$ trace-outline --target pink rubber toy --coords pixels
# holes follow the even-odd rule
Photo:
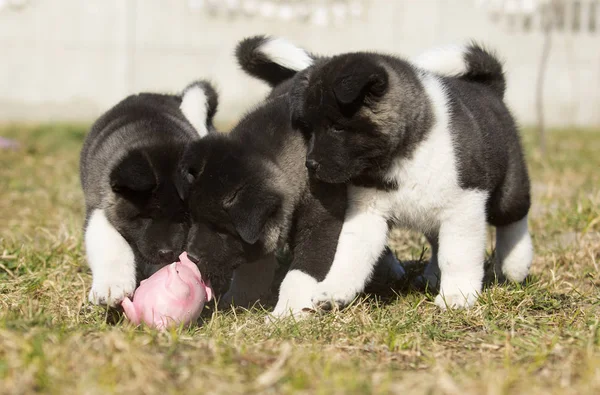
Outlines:
[[[143,322],[152,327],[163,329],[171,326],[186,325],[196,322],[206,302],[212,300],[212,289],[202,280],[200,271],[194,263],[190,261],[185,252],[179,256],[179,261],[164,267],[147,279],[142,281],[136,290],[132,300],[126,297],[122,304],[125,314],[130,321],[137,325]]]

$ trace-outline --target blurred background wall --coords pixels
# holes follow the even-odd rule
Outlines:
[[[505,59],[508,78],[507,100],[522,124],[529,125],[536,123],[535,86],[545,34],[530,18],[498,18],[483,1],[463,0],[364,0],[362,14],[339,23],[308,23],[277,18],[240,16],[233,12],[207,12],[201,1],[169,0],[0,0],[0,122],[21,121],[91,120],[128,94],[141,91],[177,92],[193,79],[208,78],[216,84],[222,98],[218,118],[222,122],[233,121],[265,95],[267,88],[245,75],[238,68],[233,57],[234,46],[243,37],[256,34],[280,35],[314,52],[328,54],[357,50],[375,50],[412,56],[432,47],[476,39],[495,49]],[[600,125],[600,8],[597,1],[589,0],[566,8],[563,29],[553,32],[544,97],[547,124],[554,126]]]

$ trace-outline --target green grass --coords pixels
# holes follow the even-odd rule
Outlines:
[[[492,286],[485,290],[478,305],[469,311],[438,312],[428,295],[410,291],[388,301],[366,296],[342,312],[318,314],[305,321],[266,325],[263,310],[221,312],[207,309],[202,327],[165,333],[130,326],[115,315],[85,302],[91,278],[86,266],[81,235],[83,208],[78,178],[78,155],[86,127],[81,125],[13,126],[0,127],[0,135],[18,140],[23,148],[17,151],[0,151],[0,378],[0,393],[133,393],[156,394],[185,393],[356,393],[533,394],[552,393],[565,394],[600,393],[600,154],[600,131],[560,130],[548,135],[548,152],[544,158],[534,148],[535,140],[530,132],[524,135],[533,182],[534,203],[530,217],[536,251],[531,279],[524,285]],[[400,259],[417,259],[426,243],[418,234],[394,230],[391,242]]]

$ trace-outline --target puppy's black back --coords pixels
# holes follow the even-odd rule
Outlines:
[[[110,163],[124,153],[125,149],[137,145],[149,146],[177,142],[185,142],[198,135],[180,111],[181,98],[176,96],[146,93],[130,96],[119,103],[100,117],[93,125],[85,141],[81,152],[80,163],[80,173],[84,189],[97,166],[110,167]],[[91,180],[92,184],[100,180]]]
[[[445,78],[443,82],[446,88],[451,119],[454,146],[458,161],[460,186],[464,189],[477,189],[490,191],[490,198],[488,202],[488,221],[494,225],[504,225],[522,218],[527,212],[530,206],[529,185],[529,178],[521,147],[517,125],[497,89],[484,84],[453,78]]]
[[[231,138],[237,141],[242,145],[276,162],[283,160],[288,160],[292,158],[282,156],[291,151],[300,163],[303,164],[302,156],[306,154],[306,143],[299,132],[292,129],[290,122],[290,110],[287,94],[282,94],[268,99],[259,107],[246,115],[230,133]]]

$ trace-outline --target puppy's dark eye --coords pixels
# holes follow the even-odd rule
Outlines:
[[[193,174],[188,172],[186,175],[186,180],[190,183],[194,183],[192,182],[196,179],[195,178]]]
[[[332,125],[331,128],[332,131],[338,133],[344,132],[345,130],[345,128],[341,125]]]
[[[300,118],[297,118],[292,120],[292,127],[295,129],[299,130],[303,133],[310,133],[311,129],[310,124],[306,121]]]
[[[191,184],[192,183],[194,182],[198,173],[194,168],[189,168],[186,170],[184,170],[184,176],[187,182]]]
[[[304,121],[300,120],[293,123],[293,128],[299,131],[307,141],[310,139],[313,133],[312,128],[310,124]]]
[[[232,193],[223,200],[223,207],[226,209],[231,207],[239,192],[247,186],[244,184],[240,185],[235,189],[234,189]]]

